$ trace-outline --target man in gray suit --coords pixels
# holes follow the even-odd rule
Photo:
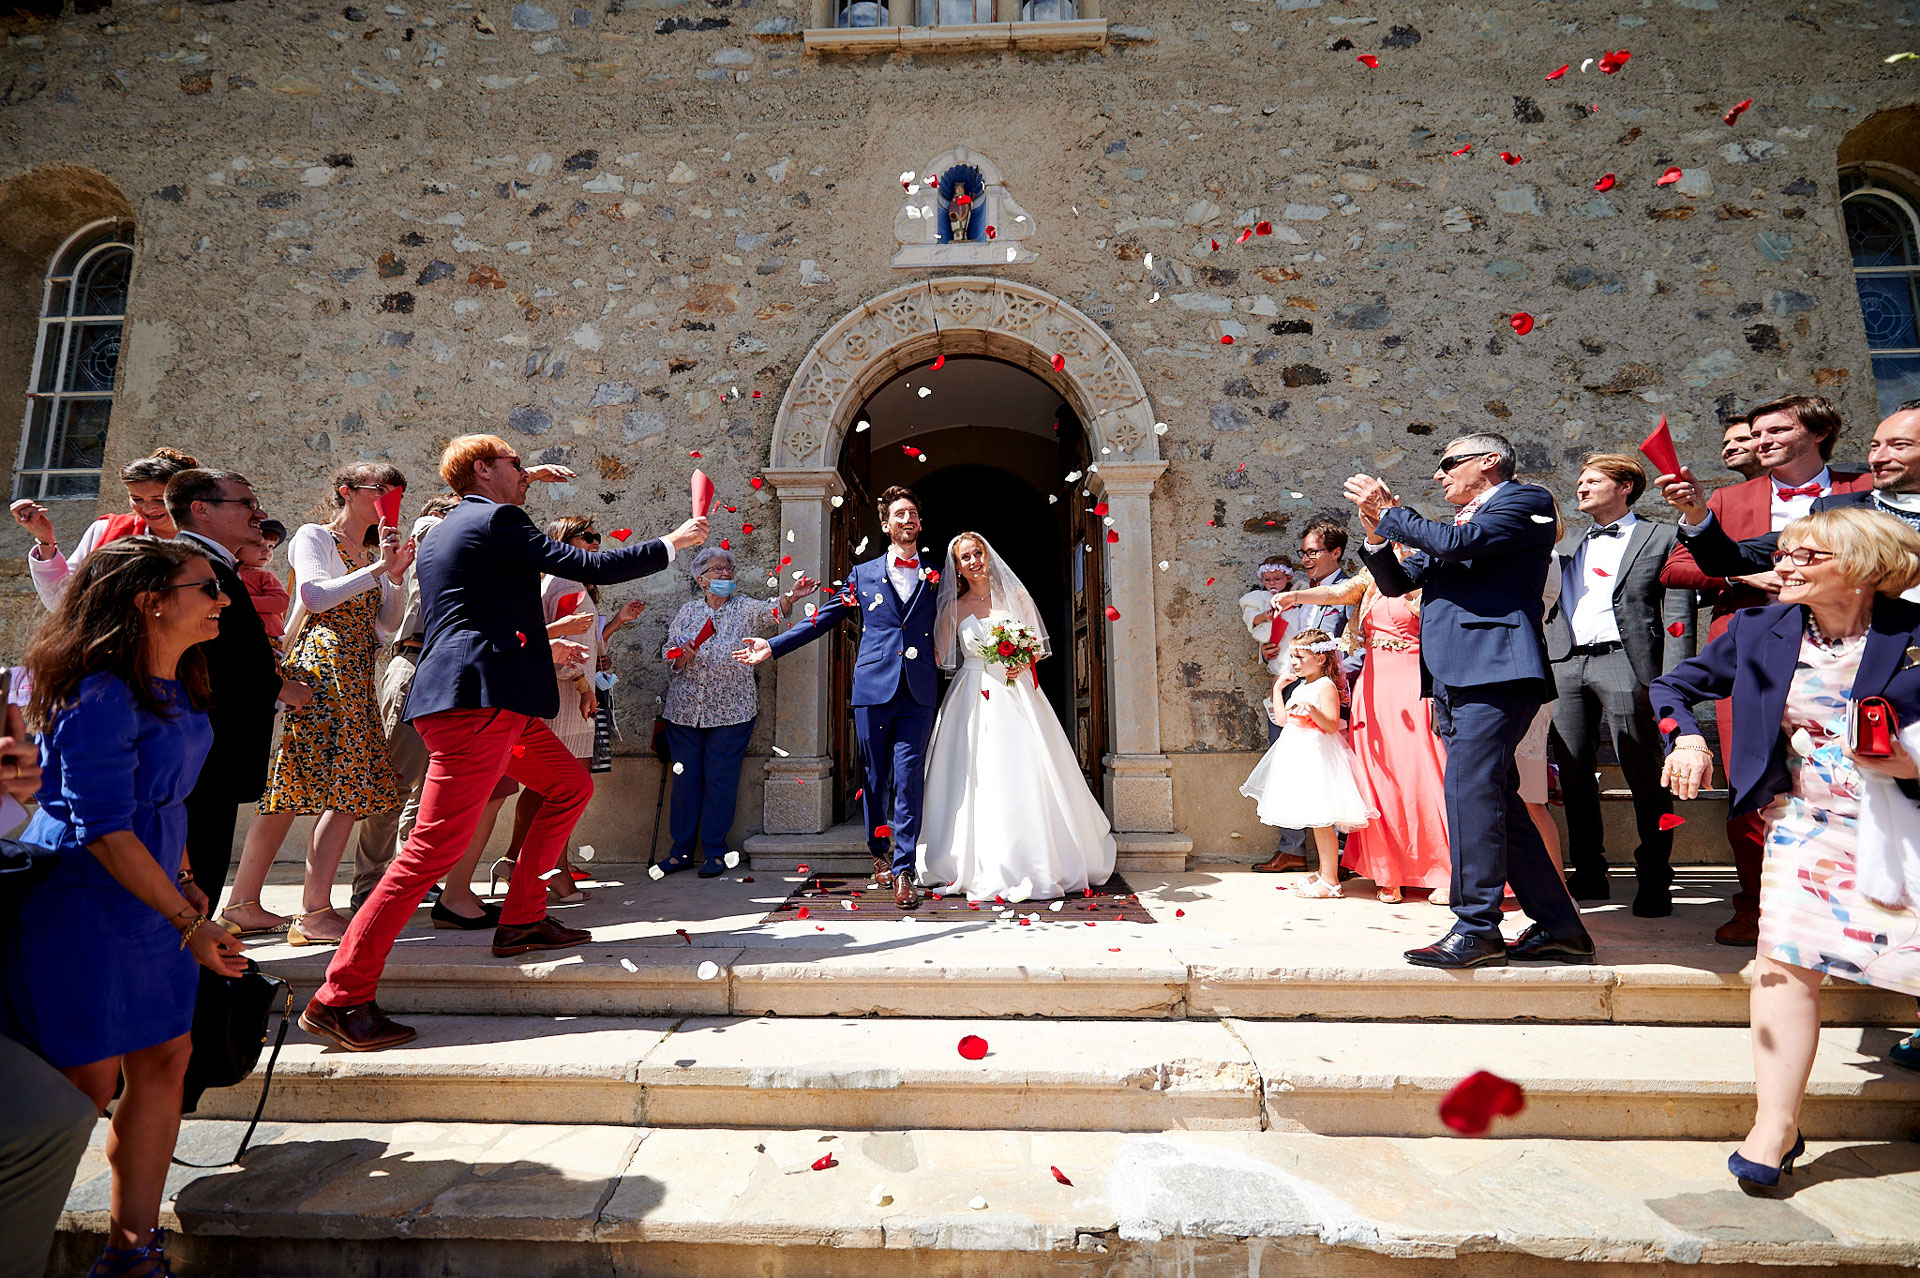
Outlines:
[[[1601,453],[1584,458],[1575,490],[1579,507],[1593,526],[1557,548],[1564,588],[1544,624],[1548,657],[1557,692],[1549,744],[1559,762],[1569,835],[1570,891],[1577,900],[1604,900],[1610,897],[1596,762],[1598,736],[1603,718],[1633,797],[1639,843],[1635,853],[1638,888],[1631,908],[1636,916],[1659,917],[1671,914],[1671,834],[1660,822],[1672,812],[1670,795],[1660,784],[1663,749],[1650,704],[1648,684],[1692,653],[1693,611],[1691,592],[1663,587],[1659,574],[1677,538],[1674,525],[1637,519],[1630,508],[1648,486],[1640,463],[1625,455]]]

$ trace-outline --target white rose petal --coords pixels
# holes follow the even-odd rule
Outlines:
[[[1149,252],[1144,256],[1144,268],[1150,272],[1153,268],[1153,254]]]
[[[1017,903],[1026,901],[1032,897],[1033,885],[1030,877],[1024,877],[1007,896],[1008,901]]]
[[[1161,571],[1165,571],[1169,569],[1170,565],[1169,561],[1163,561],[1165,560],[1159,562],[1158,567]]]
[[[830,505],[834,508],[840,508],[844,503],[844,496],[836,495],[830,499]]]
[[[622,957],[619,961],[621,967],[630,973],[637,973],[638,969],[636,965],[630,960]]]
[[[736,868],[740,865],[742,857],[740,852],[735,849],[726,853],[724,857],[724,864],[729,868]]]
[[[855,908],[854,903],[850,900],[842,900],[841,904],[844,910],[851,911]]]
[[[579,859],[589,861],[594,859],[596,853],[593,845],[581,845],[578,851]]]
[[[651,878],[657,881],[665,878],[665,871],[657,864],[649,867],[648,873]]]
[[[1156,422],[1154,428],[1156,435],[1164,435],[1168,433],[1169,427],[1167,423],[1163,422]]]
[[[715,979],[719,974],[719,966],[711,960],[701,962],[697,970],[697,978],[703,981],[709,981]]]
[[[984,1196],[976,1196],[969,1201],[969,1208],[976,1210],[984,1210],[988,1206],[987,1201]]]
[[[675,775],[680,775],[684,773],[684,763],[677,761],[672,765],[672,770]]]
[[[1790,744],[1796,753],[1803,757],[1810,757],[1817,747],[1808,731],[1803,727],[1795,730],[1790,739]]]
[[[909,647],[905,652],[905,656],[910,660],[917,659],[918,655],[917,647]]]
[[[1048,907],[1050,912],[1057,913],[1063,909],[1063,901],[1054,901]]]
[[[1529,517],[1533,522],[1541,524],[1552,524],[1556,522],[1554,517],[1536,514]]]
[[[869,1192],[869,1203],[875,1207],[882,1207],[891,1202],[892,1198],[883,1185],[877,1184]]]

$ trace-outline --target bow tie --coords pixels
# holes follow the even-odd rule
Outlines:
[[[1822,486],[1816,482],[1799,487],[1777,487],[1776,492],[1777,496],[1783,499],[1793,498],[1800,496],[1819,497],[1822,492]]]
[[[896,558],[892,562],[892,566],[896,568],[906,568],[917,569],[919,566],[918,558],[905,560]]]
[[[1614,537],[1623,535],[1624,531],[1617,523],[1611,523],[1606,525],[1593,527],[1585,536],[1589,540],[1598,537]]]

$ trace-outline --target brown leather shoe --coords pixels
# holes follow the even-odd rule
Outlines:
[[[876,856],[872,858],[873,880],[877,885],[884,888],[893,886],[894,876],[889,860]]]
[[[894,901],[897,907],[910,910],[917,908],[921,901],[921,896],[910,880],[909,876],[901,874],[894,877]]]
[[[1759,915],[1757,911],[1737,909],[1732,918],[1715,931],[1714,940],[1721,945],[1749,947],[1757,944]]]
[[[501,925],[496,928],[491,950],[494,957],[509,957],[536,950],[550,950],[575,948],[592,940],[591,931],[566,927],[549,917],[545,917],[534,923],[522,925]]]
[[[1268,861],[1254,865],[1252,869],[1256,872],[1267,873],[1279,873],[1301,871],[1308,867],[1304,856],[1277,851]]]
[[[384,1049],[411,1041],[417,1036],[414,1029],[391,1020],[371,1001],[346,1007],[333,1007],[312,999],[297,1019],[301,1027],[314,1035],[329,1040],[345,1050],[359,1052]]]

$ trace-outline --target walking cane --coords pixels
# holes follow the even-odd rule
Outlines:
[[[655,864],[656,847],[660,815],[665,805],[669,775],[672,767],[672,760],[666,732],[667,722],[657,716],[653,726],[651,745],[661,763],[660,784],[652,830],[648,845],[648,868]]]

